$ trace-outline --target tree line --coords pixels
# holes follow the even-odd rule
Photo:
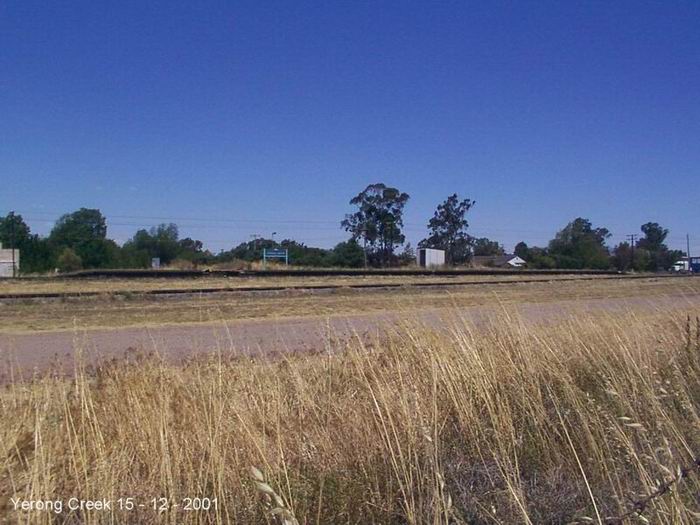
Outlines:
[[[389,267],[415,264],[415,250],[405,239],[403,213],[410,196],[396,188],[379,183],[369,185],[349,201],[354,211],[346,215],[339,225],[349,234],[349,239],[330,249],[311,247],[291,239],[278,241],[258,237],[215,255],[206,249],[201,241],[187,237],[181,238],[176,223],[161,224],[148,229],[140,229],[121,246],[107,237],[107,222],[100,210],[84,208],[61,216],[46,238],[32,233],[22,216],[12,212],[0,220],[0,241],[6,247],[15,247],[21,251],[21,273],[44,273],[58,270],[64,272],[90,268],[148,268],[153,258],[159,258],[162,265],[212,265],[238,262],[251,263],[262,259],[264,249],[283,248],[288,250],[290,262],[295,265],[321,267]],[[665,242],[669,232],[657,223],[649,222],[641,226],[643,236],[634,244],[623,242],[611,248],[606,244],[612,234],[605,228],[593,226],[588,219],[576,218],[563,227],[545,247],[528,246],[524,241],[516,244],[514,253],[524,259],[530,268],[601,269],[656,271],[668,269],[685,253],[669,249]],[[472,237],[468,231],[467,214],[477,201],[452,194],[436,207],[433,217],[427,221],[428,235],[417,244],[419,248],[444,249],[448,265],[467,265],[474,256],[504,255],[504,247],[492,239]]]
[[[162,224],[148,230],[140,229],[122,246],[107,237],[107,221],[99,209],[82,208],[74,212],[62,215],[56,222],[49,235],[45,237],[32,233],[22,216],[13,212],[0,219],[0,242],[6,247],[14,246],[20,251],[21,261],[20,269],[22,273],[46,273],[54,270],[69,271],[91,268],[141,268],[150,267],[152,257],[160,257],[165,265],[178,259],[194,261],[206,259],[209,252],[204,250],[202,242],[188,238],[180,239],[177,224]]]
[[[624,241],[611,249],[606,244],[611,235],[608,229],[594,226],[588,219],[576,218],[559,231],[546,247],[530,247],[524,242],[517,243],[514,253],[524,259],[530,268],[545,269],[559,268],[568,269],[609,269],[645,271],[667,270],[685,253],[681,251],[669,249],[665,242],[669,231],[655,222],[649,222],[641,226],[643,237],[633,245]],[[362,243],[372,266],[393,266],[401,263],[401,256],[395,256],[395,249],[404,244],[403,223],[403,211],[410,198],[408,194],[380,183],[370,185],[349,202],[358,209],[340,223],[351,235],[352,240]],[[477,202],[468,198],[460,199],[457,194],[452,194],[439,204],[427,225],[429,235],[418,243],[418,248],[435,248],[444,250],[449,265],[467,264],[473,256],[489,256],[504,255],[504,249],[498,242],[484,237],[476,238],[468,233],[467,213]]]

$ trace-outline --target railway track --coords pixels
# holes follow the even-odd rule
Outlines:
[[[657,275],[597,274],[562,277],[558,274],[553,274],[548,278],[541,276],[537,278],[517,280],[494,279],[490,280],[468,281],[455,280],[440,282],[375,283],[314,284],[219,287],[169,288],[149,290],[113,290],[106,292],[102,291],[68,292],[28,292],[0,293],[0,301],[17,300],[83,298],[105,296],[149,296],[190,295],[224,293],[228,294],[243,293],[294,291],[327,291],[349,289],[391,289],[460,287],[482,285],[515,284],[601,280],[623,280],[667,278],[676,279],[690,277],[686,275],[661,274]]]

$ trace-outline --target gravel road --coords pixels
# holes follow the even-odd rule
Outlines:
[[[390,326],[400,330],[403,321],[424,323],[433,326],[446,320],[464,319],[469,322],[482,323],[498,315],[498,305],[453,309],[431,309],[324,317],[287,318],[220,322],[213,324],[197,324],[42,332],[0,334],[0,383],[5,383],[19,376],[26,376],[49,369],[68,373],[74,369],[75,357],[80,352],[85,362],[93,366],[110,359],[123,357],[132,352],[156,352],[169,362],[178,362],[198,355],[220,351],[226,354],[262,354],[324,349],[330,333],[337,341],[356,336],[366,338],[384,331]],[[645,297],[629,297],[622,299],[598,299],[557,301],[542,303],[523,303],[511,307],[528,322],[544,322],[582,311],[595,311],[622,312],[632,307],[649,311],[700,307],[700,294],[684,294],[651,298]]]

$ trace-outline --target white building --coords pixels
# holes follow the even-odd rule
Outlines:
[[[0,278],[5,277],[12,277],[19,274],[20,258],[20,251],[16,249],[15,250],[2,248],[2,244],[0,242]],[[15,270],[13,273],[13,260]],[[14,259],[13,256],[13,250],[14,252]]]
[[[700,273],[700,257],[682,257],[676,261],[671,268],[675,272],[691,272]]]
[[[672,267],[672,270],[678,272],[688,272],[690,269],[690,261],[688,257],[683,257],[675,262]]]
[[[445,250],[422,248],[418,250],[418,258],[419,266],[424,267],[430,267],[443,266],[445,263]]]

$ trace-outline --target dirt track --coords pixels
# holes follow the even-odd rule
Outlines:
[[[24,377],[50,368],[70,372],[74,367],[76,353],[81,353],[86,363],[96,365],[112,358],[119,358],[134,352],[156,352],[169,362],[178,362],[194,356],[218,351],[228,355],[250,355],[323,349],[330,335],[337,339],[346,339],[355,335],[365,338],[390,325],[400,329],[402,320],[437,326],[438,321],[462,319],[478,324],[499,314],[498,304],[454,309],[426,309],[417,311],[373,313],[336,316],[229,321],[209,324],[202,323],[165,326],[42,332],[18,334],[0,334],[0,382],[6,382],[19,373]],[[543,303],[524,303],[512,308],[528,322],[544,322],[582,311],[623,312],[631,307],[648,311],[700,308],[700,293],[653,297],[637,297],[577,300],[562,300]]]

